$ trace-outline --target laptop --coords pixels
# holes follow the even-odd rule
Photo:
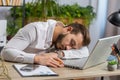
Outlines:
[[[89,57],[82,58],[76,59],[67,59],[63,60],[65,66],[68,67],[80,69],[82,70],[83,69],[89,68],[105,62],[106,62],[106,61],[111,53],[112,50],[111,47],[114,43],[117,43],[120,38],[120,35],[115,35],[117,36],[113,36],[99,39],[98,40],[90,54]]]

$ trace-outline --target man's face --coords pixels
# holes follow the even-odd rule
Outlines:
[[[83,37],[81,33],[78,33],[77,35],[69,33],[67,34],[60,34],[57,39],[55,43],[55,47],[58,49],[65,50],[74,49],[78,49],[82,47]]]

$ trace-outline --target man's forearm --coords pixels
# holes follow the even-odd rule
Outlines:
[[[89,52],[87,47],[84,47],[78,50],[63,50],[64,56],[63,58],[67,59],[72,58],[79,58],[88,57],[89,56]]]
[[[51,53],[46,53],[36,54],[34,58],[34,63],[48,66],[55,67],[63,67],[64,65],[63,61],[57,56],[59,55],[54,52],[49,52]]]
[[[1,55],[2,55],[5,60],[10,61],[24,63],[34,63],[34,58],[35,54],[26,53],[22,51],[20,51],[16,49],[8,48],[10,49],[4,48],[2,51]]]

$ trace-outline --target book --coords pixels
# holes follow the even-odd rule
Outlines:
[[[16,0],[12,0],[12,6],[16,6]]]
[[[4,6],[6,5],[6,1],[4,0],[2,0],[3,7]]]
[[[48,67],[46,66],[41,65],[29,64],[14,64],[13,66],[21,76],[25,77],[29,77],[32,76],[30,77],[35,76],[58,76],[58,74]]]
[[[2,0],[0,0],[0,6],[4,5],[2,4]]]
[[[10,0],[6,0],[6,5],[10,5]]]
[[[15,0],[16,2],[15,1],[15,6],[18,6],[18,1],[20,0]]]
[[[13,1],[12,3],[13,0],[10,0],[9,6],[10,5],[12,5]]]
[[[22,0],[18,0],[18,4],[19,6],[22,5],[23,0],[22,2]]]

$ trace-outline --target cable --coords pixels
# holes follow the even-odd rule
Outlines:
[[[2,57],[1,55],[0,60],[0,80],[3,79],[11,80],[11,78],[8,73],[8,68],[7,68],[3,58]]]

